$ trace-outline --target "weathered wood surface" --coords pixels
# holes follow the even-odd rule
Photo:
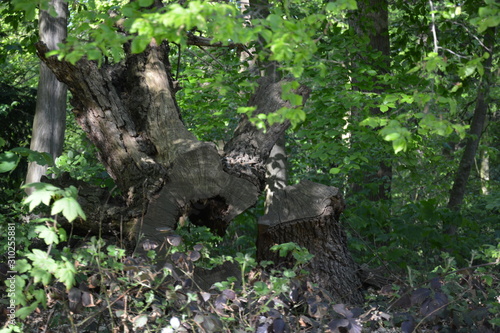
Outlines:
[[[296,185],[288,186],[283,190],[274,193],[273,203],[269,208],[268,213],[259,219],[258,254],[258,259],[268,259],[273,258],[277,263],[281,260],[268,249],[275,244],[293,242],[308,249],[314,256],[308,267],[311,274],[311,280],[327,290],[339,301],[351,303],[362,303],[361,285],[357,271],[357,266],[347,250],[347,239],[339,220],[340,215],[344,209],[344,199],[337,188],[308,181],[303,181]]]

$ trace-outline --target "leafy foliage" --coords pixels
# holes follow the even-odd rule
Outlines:
[[[139,54],[154,40],[171,42],[170,59],[179,89],[177,96],[184,122],[198,138],[216,143],[219,149],[228,141],[242,113],[248,115],[259,128],[288,119],[294,126],[287,134],[291,183],[306,178],[343,188],[348,206],[342,219],[349,236],[349,245],[358,262],[381,268],[394,281],[380,290],[368,289],[364,311],[338,304],[316,286],[302,284],[309,255],[294,244],[279,244],[275,250],[291,253],[298,261],[294,269],[259,268],[254,258],[257,220],[264,210],[260,207],[238,216],[225,238],[216,237],[207,229],[187,225],[168,237],[170,266],[157,270],[151,264],[160,259],[151,250],[147,260],[126,256],[126,250],[94,236],[80,249],[69,248],[67,231],[53,218],[30,219],[20,202],[25,160],[49,164],[52,175],[70,174],[73,178],[112,188],[113,184],[95,156],[96,151],[69,117],[65,153],[54,162],[45,155],[27,150],[34,99],[33,82],[36,15],[39,8],[50,10],[49,1],[14,0],[0,3],[0,70],[0,122],[7,125],[0,135],[1,208],[0,225],[2,234],[6,234],[9,222],[18,225],[16,239],[18,250],[16,296],[19,317],[26,318],[42,305],[57,309],[54,321],[76,327],[98,325],[94,319],[100,316],[112,326],[133,330],[160,329],[175,332],[191,330],[273,332],[319,330],[359,332],[361,327],[396,328],[407,333],[425,326],[429,330],[479,331],[500,326],[498,294],[499,185],[498,56],[483,45],[488,31],[500,25],[499,7],[495,1],[392,1],[389,8],[391,53],[388,58],[369,47],[368,37],[357,34],[352,13],[363,4],[352,1],[269,1],[269,15],[248,21],[235,2],[169,1],[161,11],[150,7],[154,1],[70,1],[70,34],[65,45],[53,54],[73,64],[84,56],[100,65],[123,61],[124,45]],[[452,211],[446,207],[451,181],[464,147],[481,84],[488,79],[489,116],[462,211]],[[255,115],[247,102],[257,84],[254,66],[270,61],[279,62],[281,75],[295,78],[281,95],[297,107],[303,100],[291,92],[301,82],[313,91],[304,108],[283,109],[272,115]],[[42,204],[49,206],[46,215],[61,214],[70,220],[85,216],[76,200],[76,187],[60,189],[48,184],[36,184],[38,191],[24,200],[32,211]],[[239,265],[238,277],[219,282],[209,291],[196,288],[192,279],[195,266],[217,267],[227,260]],[[374,178],[382,163],[393,167],[391,180]],[[188,44],[192,36],[211,38],[212,48]],[[370,200],[386,184],[387,200]],[[459,228],[454,236],[444,232],[451,223]],[[8,243],[2,239],[0,245],[7,253]]]

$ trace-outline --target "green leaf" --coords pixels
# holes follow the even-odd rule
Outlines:
[[[131,49],[132,49],[132,53],[140,53],[144,51],[151,41],[151,37],[146,36],[142,35],[140,35],[138,36],[132,40]]]
[[[85,52],[82,50],[74,50],[65,56],[65,60],[74,65],[85,55]]]
[[[138,2],[141,7],[148,7],[152,5],[154,1],[155,0],[139,0]]]
[[[395,154],[399,153],[401,151],[406,151],[407,147],[407,142],[405,138],[403,137],[402,137],[395,139],[393,142],[393,147]]]
[[[303,99],[301,95],[291,93],[293,94],[287,94],[286,99],[288,99],[290,101],[291,105],[295,106],[299,106],[303,104],[302,103]]]
[[[238,107],[237,109],[237,113],[241,114],[245,114],[250,115],[256,110],[256,108],[255,106],[252,106],[248,107]]]
[[[59,193],[61,190],[53,185],[44,183],[33,183],[25,185],[21,187],[24,188],[34,187],[36,189],[33,193],[23,200],[23,204],[29,204],[29,210],[30,212],[36,207],[43,203],[49,207],[52,197]]]
[[[75,283],[75,277],[77,272],[75,267],[73,263],[69,261],[66,257],[62,257],[63,261],[64,262],[60,263],[58,268],[55,272],[54,274],[56,278],[60,281],[65,284],[66,288],[69,290]]]
[[[51,215],[55,215],[61,212],[66,219],[70,222],[74,221],[78,216],[85,220],[86,216],[77,200],[72,197],[64,197],[54,202],[51,211]]]
[[[32,292],[33,295],[38,302],[42,304],[43,308],[47,306],[47,295],[45,290],[41,288],[39,289],[37,289]]]
[[[50,228],[44,225],[40,225],[35,227],[35,232],[39,233],[39,237],[43,239],[47,245],[54,244],[58,244],[59,242],[59,238],[56,232],[55,232],[53,228]]]
[[[19,273],[24,273],[32,269],[32,265],[30,265],[26,259],[21,259],[16,261],[15,270],[16,271]]]
[[[58,232],[59,240],[62,241],[67,241],[67,239],[68,239],[66,230],[63,228],[58,228]]]
[[[87,56],[89,60],[97,60],[101,59],[102,55],[102,52],[100,50],[96,49],[92,49],[87,52]]]
[[[30,274],[33,278],[35,283],[41,282],[44,285],[48,285],[52,279],[52,274],[44,268],[40,267],[34,267],[30,272]]]
[[[336,174],[340,173],[341,169],[339,168],[331,168],[329,172],[331,174]]]
[[[384,136],[384,140],[389,141],[393,141],[401,137],[400,133],[396,132],[392,132],[390,133],[389,133]]]
[[[20,160],[20,157],[16,154],[12,152],[8,151],[0,154],[0,173],[3,173],[8,172],[14,170],[17,166]]]
[[[370,117],[360,122],[361,127],[362,126],[368,126],[372,128],[381,127],[379,126],[384,126],[387,124],[388,120],[384,118],[376,117]]]
[[[30,305],[22,308],[16,311],[16,317],[17,317],[22,320],[26,319],[33,311],[35,311],[38,306],[39,302],[35,302]]]
[[[335,13],[337,13],[343,10],[355,10],[359,7],[357,7],[357,2],[354,0],[337,0],[334,2],[329,2],[326,7],[326,10]]]
[[[26,0],[15,0],[17,1],[13,1],[15,11],[16,10],[20,10],[25,12],[27,22],[28,21],[33,21],[36,17],[37,7],[39,3],[39,1]],[[44,2],[47,3],[47,1]]]
[[[11,151],[27,157],[29,162],[35,162],[40,165],[45,165],[52,166],[54,165],[54,161],[51,155],[45,152],[42,152],[34,151],[28,148],[22,147],[16,147],[11,150]]]
[[[56,270],[57,269],[57,265],[54,259],[50,257],[49,257],[47,253],[38,249],[33,249],[31,253],[26,253],[26,257],[32,261],[33,266],[39,267],[48,272],[52,272]]]

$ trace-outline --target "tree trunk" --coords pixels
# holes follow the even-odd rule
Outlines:
[[[451,189],[448,203],[448,207],[452,210],[459,210],[463,201],[469,176],[474,162],[479,144],[484,128],[486,121],[486,117],[488,109],[488,100],[489,88],[491,80],[491,70],[493,54],[495,42],[495,28],[488,28],[485,34],[484,43],[488,49],[490,56],[485,62],[484,67],[484,75],[478,89],[478,93],[473,117],[468,134],[469,136],[458,168],[456,172],[453,185]],[[446,232],[449,234],[455,234],[457,230],[457,226],[453,224],[446,225]]]
[[[270,259],[276,262],[283,261],[277,255],[269,250],[272,245],[293,242],[308,249],[314,256],[310,264],[311,279],[330,292],[336,300],[348,303],[362,303],[363,299],[360,289],[361,285],[357,272],[357,267],[347,250],[347,239],[339,220],[340,215],[344,209],[344,201],[338,189],[308,181],[303,181],[297,185],[289,186],[282,190],[277,191],[274,195],[272,204],[266,214],[259,219],[257,256],[259,260]]]
[[[266,162],[275,143],[288,127],[290,122],[269,126],[265,132],[258,130],[244,115],[235,131],[234,136],[225,146],[223,156],[219,155],[214,144],[198,141],[183,125],[175,99],[168,57],[169,48],[166,43],[158,45],[153,41],[144,53],[133,55],[127,49],[126,65],[108,65],[98,68],[95,63],[82,59],[74,65],[52,58],[44,58],[46,47],[42,44],[37,45],[40,55],[60,80],[67,84],[73,95],[72,103],[77,120],[99,151],[99,157],[124,195],[129,208],[130,230],[145,243],[161,245],[165,240],[164,230],[174,229],[181,217],[188,217],[192,223],[207,226],[222,235],[233,218],[255,204],[265,187],[266,173]],[[305,205],[304,212],[290,220],[286,212],[279,212],[285,206],[273,205],[263,224],[273,226],[260,233],[259,251],[264,259],[270,244],[275,241],[286,242],[299,240],[298,235],[306,236],[309,241],[300,243],[318,254],[311,267],[319,272],[314,272],[315,279],[341,299],[356,302],[361,300],[356,270],[346,248],[345,239],[338,221],[341,199],[335,189],[307,182],[309,191],[306,196],[315,198],[316,206]],[[275,82],[269,78],[261,78],[256,92],[248,104],[256,107],[258,113],[270,113],[290,104],[281,99],[283,81]],[[300,86],[297,92],[307,101],[309,90]],[[283,190],[291,199],[296,192],[291,187]],[[294,223],[295,233],[290,233],[289,220]],[[319,253],[322,247],[326,255]],[[287,227],[280,227],[283,221]]]
[[[388,0],[361,0],[357,2],[358,6],[358,10],[352,13],[350,20],[350,24],[359,36],[367,36],[369,40],[368,47],[370,52],[380,52],[382,55],[381,59],[373,68],[380,74],[387,73],[390,65],[390,46],[388,16]],[[367,198],[372,201],[386,200],[390,198],[392,175],[392,166],[390,162],[386,162],[390,159],[386,153],[386,157],[378,163],[378,170],[375,172],[369,172],[367,174],[365,169],[355,173],[355,179],[363,179],[363,183],[354,183],[352,187],[354,193],[364,191],[368,192]],[[363,62],[371,62],[374,60],[366,57],[363,53],[357,55]],[[380,110],[377,108],[371,108],[371,115],[380,115]],[[373,183],[377,183],[380,185],[374,190],[369,188],[365,185]],[[371,92],[382,93],[383,89],[379,88]],[[356,139],[355,137],[350,140],[355,144]],[[369,157],[375,161],[374,157]],[[357,113],[353,112],[354,116]]]
[[[36,151],[49,153],[54,159],[60,155],[63,147],[64,139],[66,116],[66,105],[67,89],[65,85],[57,80],[56,76],[52,72],[42,61],[40,67],[40,74],[37,95],[37,101],[32,134],[30,149]],[[53,18],[48,11],[41,10],[39,17],[39,39],[46,44],[49,50],[53,50],[58,48],[57,44],[61,43],[65,40],[67,33],[67,3],[61,0],[53,0],[49,3],[54,9],[58,16]],[[40,165],[35,162],[29,163],[26,179],[26,183],[38,182],[47,170],[47,166]],[[27,189],[27,194],[31,193],[31,189]]]

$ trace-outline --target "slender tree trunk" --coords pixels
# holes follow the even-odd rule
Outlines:
[[[54,158],[58,157],[61,153],[63,148],[66,116],[66,107],[67,89],[65,85],[59,81],[49,68],[41,61],[40,68],[40,73],[37,96],[37,101],[30,149],[36,151],[49,153]],[[57,44],[63,42],[67,34],[67,16],[68,10],[66,1],[61,0],[53,0],[49,3],[55,10],[57,17],[52,17],[48,11],[41,10],[39,17],[39,39],[46,44],[49,50],[57,49]],[[43,166],[33,162],[29,163],[26,179],[26,183],[38,182],[47,170],[47,166]],[[31,193],[30,188],[26,192]]]
[[[350,23],[353,27],[358,35],[369,37],[369,51],[381,52],[382,57],[375,69],[380,74],[387,73],[390,63],[390,47],[388,17],[388,0],[361,0],[357,2],[358,4],[358,10],[352,13]],[[375,183],[379,184],[377,190],[369,190],[368,199],[374,201],[389,199],[390,197],[392,177],[392,166],[388,157],[378,163],[378,170],[367,174],[363,171],[364,175],[356,174],[355,178],[363,179],[363,184],[357,183],[352,185],[353,192],[360,192],[366,188],[366,184]],[[380,109],[374,108],[370,111],[374,115],[380,115]],[[358,55],[358,61],[367,61],[364,55]],[[373,92],[382,93],[384,89],[374,89]],[[356,138],[354,137],[350,140],[355,144]],[[357,112],[353,112],[353,116],[356,116]]]
[[[490,175],[490,161],[488,152],[484,151],[481,154],[481,160],[480,164],[479,173],[481,180],[481,191],[483,195],[489,195],[490,193],[489,189]]]
[[[495,38],[496,28],[488,28],[485,34],[484,44],[488,49],[490,56],[485,60],[484,67],[485,68],[483,77],[478,89],[476,104],[468,135],[469,136],[458,168],[455,174],[454,182],[450,192],[448,207],[452,210],[459,210],[462,204],[465,194],[467,184],[472,167],[474,163],[480,140],[485,126],[488,107],[488,100],[489,88],[491,80],[491,72],[492,60],[494,53]],[[449,234],[455,234],[457,230],[457,226],[453,224],[446,225],[446,232]]]

